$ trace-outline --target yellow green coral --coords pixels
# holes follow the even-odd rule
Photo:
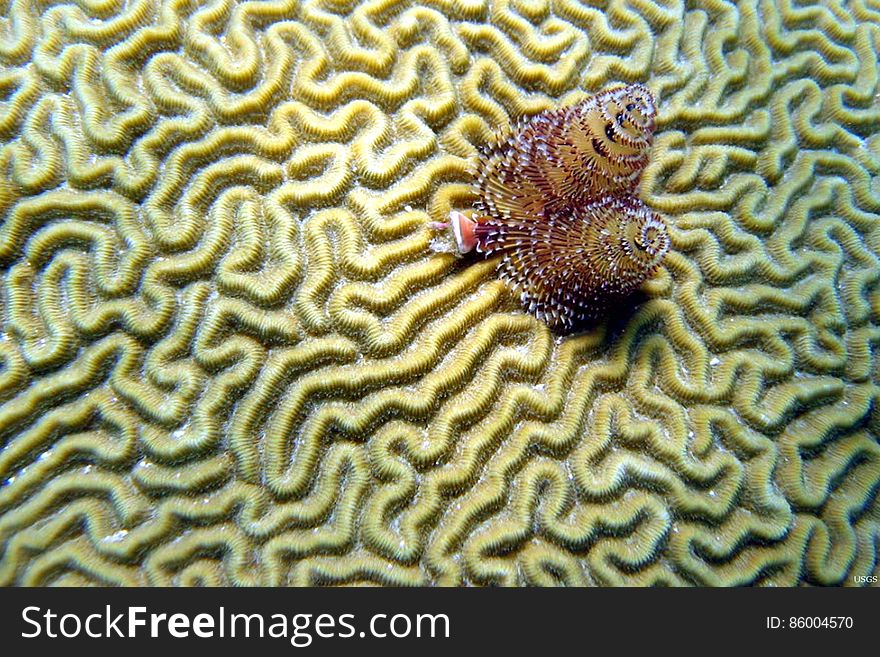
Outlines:
[[[0,0],[0,582],[7,584],[301,584],[367,582],[386,584],[846,584],[878,570],[880,463],[878,398],[880,325],[880,4],[873,0],[802,5],[790,0],[376,1],[321,0],[264,2],[149,0],[64,3]],[[522,311],[489,262],[466,266],[432,250],[428,223],[470,203],[468,165],[497,126],[621,81],[647,83],[661,100],[658,133],[642,196],[669,220],[674,248],[639,309],[588,334],[561,338]]]

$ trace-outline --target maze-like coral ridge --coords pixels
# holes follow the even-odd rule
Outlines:
[[[177,0],[0,1],[0,584],[84,584],[846,584],[878,570],[880,252],[880,3],[876,0],[739,0],[483,0],[253,2]],[[488,261],[466,266],[431,250],[428,223],[470,206],[468,166],[497,127],[619,82],[646,82],[659,98],[658,132],[641,195],[669,220],[673,251],[645,291],[648,301],[586,334],[560,338],[521,310]]]

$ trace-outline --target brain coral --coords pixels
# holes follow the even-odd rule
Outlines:
[[[852,575],[878,573],[880,250],[880,3],[876,0],[688,0],[410,0],[253,2],[177,0],[0,1],[0,583],[11,584],[784,584],[852,584]],[[641,196],[669,222],[672,252],[644,290],[647,301],[587,333],[560,338],[522,310],[489,261],[468,266],[431,250],[428,223],[470,205],[468,165],[499,126],[621,82],[647,83],[659,100],[658,129]]]

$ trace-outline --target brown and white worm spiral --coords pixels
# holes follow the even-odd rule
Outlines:
[[[477,167],[473,219],[454,211],[450,221],[460,252],[474,250],[487,255],[501,255],[500,275],[519,290],[524,307],[553,326],[570,327],[598,316],[610,301],[633,292],[656,270],[669,248],[669,237],[664,220],[637,198],[637,187],[648,160],[655,127],[656,107],[652,91],[639,83],[608,89],[572,106],[542,112],[518,122],[516,126],[481,151]]]

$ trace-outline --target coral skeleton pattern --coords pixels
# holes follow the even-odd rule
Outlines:
[[[880,1],[802,1],[348,0],[57,2],[0,2],[0,585],[593,585],[618,586],[859,585],[880,573],[880,159]],[[639,197],[668,222],[669,252],[621,331],[611,321],[562,337],[520,309],[494,259],[468,264],[428,248],[448,241],[425,225],[470,201],[479,146],[515,117],[558,112],[618,80],[644,80],[662,101],[648,163],[637,173]],[[649,221],[623,239],[662,246]],[[462,221],[461,240],[477,239]]]

